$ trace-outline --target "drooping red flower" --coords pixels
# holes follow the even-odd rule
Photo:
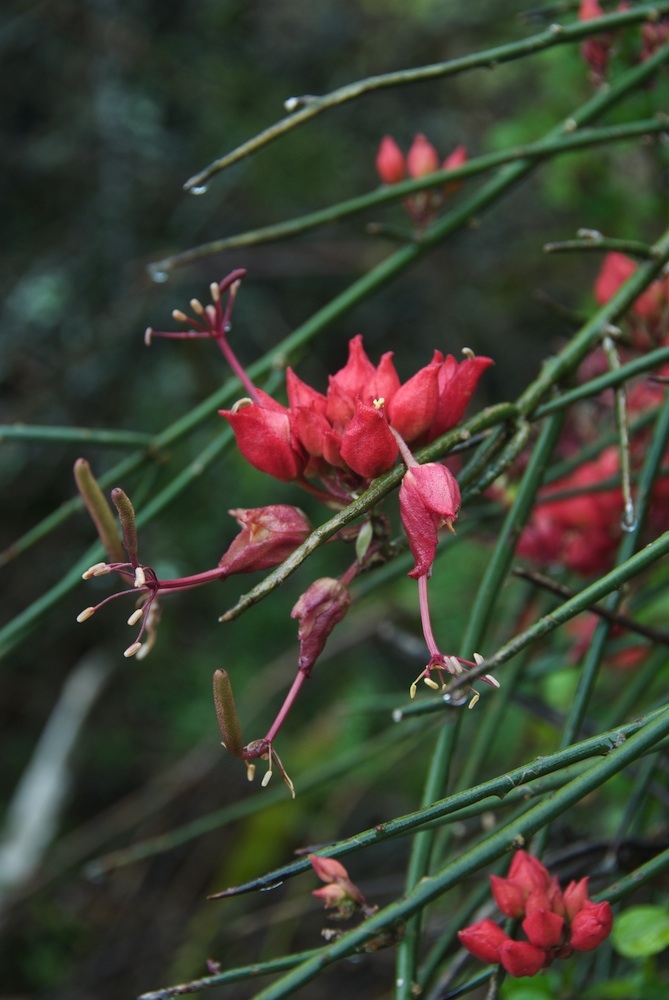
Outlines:
[[[408,574],[415,579],[430,573],[435,556],[438,540],[438,530],[443,527],[451,528],[460,506],[460,491],[455,477],[445,466],[435,463],[408,468],[402,481],[399,497],[401,517],[415,561],[415,568]]]
[[[290,412],[266,393],[256,389],[257,401],[248,400],[229,411],[223,410],[219,411],[231,424],[240,450],[249,463],[261,471],[265,472],[282,481],[288,481],[298,478],[304,470],[306,463],[305,453],[291,426]]]

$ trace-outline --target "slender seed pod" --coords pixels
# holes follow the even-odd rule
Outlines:
[[[243,743],[239,721],[236,710],[230,681],[227,671],[218,668],[213,674],[213,687],[214,699],[219,726],[223,737],[223,745],[230,754],[241,759],[243,758]]]
[[[135,519],[135,512],[132,504],[130,500],[122,489],[117,487],[111,491],[111,499],[118,513],[122,531],[124,545],[128,555],[133,565],[137,562],[138,543]]]
[[[90,465],[86,459],[78,458],[74,466],[74,476],[77,487],[97,530],[100,539],[107,553],[108,558],[113,562],[125,562],[125,556],[118,533],[117,525],[111,509],[92,472]]]

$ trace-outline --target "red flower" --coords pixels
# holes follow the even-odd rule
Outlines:
[[[522,928],[529,941],[512,940],[495,922],[485,920],[464,929],[458,935],[463,946],[478,958],[487,962],[500,962],[513,977],[533,976],[557,958],[567,958],[576,950],[586,951],[596,948],[610,933],[612,925],[611,909],[608,903],[594,903],[587,898],[587,877],[578,882],[571,882],[563,896],[557,878],[551,878],[547,869],[537,859],[523,851],[518,851],[514,856],[507,879],[490,875],[493,896],[504,913],[516,919],[523,917]]]
[[[407,155],[407,167],[409,175],[413,178],[417,179],[435,172],[439,167],[439,157],[433,145],[428,141],[424,135],[419,133],[417,134]]]
[[[385,136],[382,140],[376,158],[376,169],[384,184],[394,184],[404,179],[406,172],[405,157],[395,141],[391,136]]]
[[[600,84],[604,80],[608,68],[609,54],[614,39],[609,31],[598,35],[588,37],[582,44],[581,53],[584,60],[590,67],[592,80],[595,84]],[[579,15],[579,21],[585,21],[602,17],[604,12],[597,0],[581,0]]]
[[[631,308],[630,323],[634,345],[639,348],[646,349],[665,339],[669,320],[669,277],[663,277],[655,280],[636,300]],[[619,252],[611,252],[606,254],[595,282],[594,291],[597,302],[601,305],[607,303],[638,268],[634,260]]]
[[[251,509],[232,509],[227,512],[237,519],[241,529],[219,562],[219,566],[227,575],[271,568],[283,562],[311,533],[311,526],[307,517],[299,508],[286,505],[272,505],[264,507]]]
[[[321,578],[313,583],[298,600],[291,613],[291,617],[299,619],[298,638],[300,645],[299,670],[309,676],[314,663],[324,648],[328,636],[333,629],[344,617],[350,605],[350,596],[347,586],[339,580],[332,578]]]
[[[445,526],[452,530],[452,524],[457,515],[460,504],[460,491],[455,477],[445,466],[433,463],[408,468],[400,488],[399,500],[402,520],[415,561],[415,567],[409,574],[413,579],[429,574],[435,557],[438,540],[438,530]]]
[[[280,480],[289,481],[299,477],[304,470],[306,463],[305,453],[296,436],[291,425],[290,412],[264,392],[256,389],[257,401],[248,400],[229,411],[221,410],[220,414],[228,419],[235,434],[239,449],[250,464]]]
[[[574,916],[571,922],[571,934],[569,942],[571,947],[580,951],[590,951],[597,947],[611,932],[613,921],[613,916],[609,902],[595,903],[586,899],[583,903],[581,908]]]

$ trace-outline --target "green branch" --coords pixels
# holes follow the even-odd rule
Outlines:
[[[654,4],[646,4],[627,11],[610,14],[600,18],[566,25],[552,25],[545,31],[524,40],[494,47],[475,54],[417,68],[373,76],[344,86],[322,97],[292,98],[285,103],[298,109],[233,150],[190,178],[184,185],[184,189],[200,193],[212,176],[248,156],[306,122],[326,111],[376,91],[416,83],[441,79],[479,68],[493,69],[500,64],[609,30],[648,20],[655,21],[660,14],[669,12],[669,3],[662,2]]]

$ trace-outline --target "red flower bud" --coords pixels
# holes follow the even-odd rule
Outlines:
[[[573,920],[574,916],[581,910],[588,899],[588,888],[589,878],[586,877],[577,882],[572,881],[563,893],[566,915],[569,920]]]
[[[348,425],[341,441],[341,457],[352,470],[364,478],[371,479],[390,469],[397,459],[398,445],[391,431],[382,407],[357,401],[354,417]]]
[[[524,851],[520,850],[515,853],[509,869],[509,878],[512,879],[522,887],[528,896],[534,889],[547,889],[550,885],[550,876],[548,871],[538,859]]]
[[[492,894],[499,909],[507,916],[514,918],[518,918],[525,915],[525,906],[526,892],[516,881],[491,874],[490,878]]]
[[[453,151],[444,161],[442,165],[442,170],[448,170],[455,169],[466,163],[468,158],[466,149],[463,145],[459,145]],[[459,180],[448,183],[444,187],[444,194],[449,195],[454,193],[461,188],[463,182]]]
[[[413,178],[417,179],[435,172],[439,167],[439,159],[436,150],[423,134],[417,134],[407,156],[407,167],[409,175]]]
[[[386,135],[382,140],[376,158],[376,168],[380,178],[384,184],[394,184],[405,178],[405,157],[393,138]]]
[[[527,942],[509,940],[501,946],[499,960],[508,973],[516,978],[535,975],[543,968],[546,961],[546,955],[543,950]]]
[[[311,526],[305,514],[299,508],[287,505],[273,505],[254,509],[234,509],[227,512],[235,517],[241,529],[217,565],[227,574],[251,572],[270,568],[284,561],[311,533]]]
[[[592,950],[602,943],[611,932],[613,921],[613,916],[609,902],[595,903],[587,899],[581,908],[574,916],[571,922],[571,929],[570,946],[579,951],[588,951]]]
[[[511,940],[507,934],[495,923],[489,919],[485,919],[458,932],[458,937],[462,945],[477,958],[488,963],[495,964],[499,962],[500,947]]]
[[[346,869],[340,863],[333,859],[309,855],[309,859],[316,874],[320,879],[328,884],[320,889],[312,891],[312,895],[325,901],[325,908],[338,907],[342,916],[348,916],[354,907],[361,907],[366,910],[368,909],[365,898],[359,889],[351,880]]]
[[[434,463],[408,468],[401,483],[399,495],[401,517],[416,564],[409,576],[416,579],[428,573],[434,561],[438,539],[438,529],[444,526],[451,527],[460,507],[460,490],[454,476],[445,466]]]
[[[346,586],[336,579],[326,577],[315,581],[299,599],[292,610],[291,617],[299,619],[298,636],[300,647],[300,654],[297,668],[308,676],[317,658],[320,654],[331,631],[344,617],[350,605],[350,595]]]
[[[564,918],[550,910],[539,907],[530,911],[522,923],[522,928],[532,944],[540,948],[547,949],[557,946],[560,942],[564,925]]]

